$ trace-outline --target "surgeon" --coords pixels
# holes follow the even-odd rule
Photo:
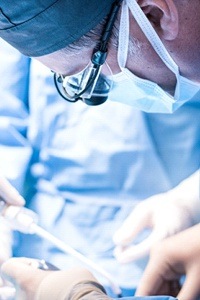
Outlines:
[[[123,291],[123,295],[133,295],[142,274],[146,262],[150,244],[144,237],[148,236],[149,230],[138,234],[138,241],[143,240],[148,247],[138,244],[135,262],[122,265],[117,262],[113,254],[114,249],[113,236],[134,207],[138,219],[144,220],[143,214],[148,212],[148,205],[156,209],[154,218],[158,229],[163,228],[164,232],[158,232],[157,239],[192,225],[195,221],[181,206],[180,210],[173,206],[164,192],[177,185],[197,167],[199,119],[195,124],[193,133],[188,133],[188,144],[178,147],[174,147],[175,142],[180,143],[184,129],[198,114],[198,110],[193,109],[192,117],[185,107],[175,114],[161,115],[148,114],[122,104],[108,101],[101,106],[91,107],[79,102],[75,105],[66,102],[58,95],[54,86],[51,72],[40,63],[21,54],[2,40],[0,46],[1,51],[0,64],[1,79],[0,86],[1,103],[0,142],[0,153],[3,158],[0,162],[1,171],[23,195],[26,200],[26,206],[36,212],[39,217],[39,225],[94,261],[114,276]],[[78,263],[75,259],[35,235],[14,234],[14,246],[8,254],[12,251],[14,256],[23,256],[39,258],[49,261],[61,269],[66,269]],[[185,165],[185,152],[194,157],[193,166],[178,170],[176,166]],[[197,184],[191,179],[188,183],[195,196]],[[99,278],[111,296],[106,278]],[[162,213],[158,211],[160,204],[164,205],[165,223]],[[198,207],[192,212],[194,217],[198,217]],[[164,136],[157,131],[157,127],[167,133]],[[119,252],[120,245],[114,252],[119,260]],[[182,124],[183,129],[179,130],[180,123],[176,125],[178,118]],[[151,169],[158,176],[150,177]],[[140,202],[145,205],[146,211],[143,205],[139,215]],[[171,145],[166,145],[169,140],[174,141]],[[151,205],[152,201],[156,201],[156,205]],[[168,225],[169,213],[171,221]],[[168,151],[173,156],[171,160]],[[133,222],[136,226],[136,217]]]
[[[162,138],[159,143],[156,138],[156,145],[163,145],[164,138],[167,145],[174,148],[177,152],[173,155],[168,147],[163,147],[164,162],[170,158],[172,164],[166,163],[164,168],[168,178],[168,187],[164,190],[159,192],[146,201],[140,210],[140,217],[135,223],[134,212],[128,219],[128,223],[132,225],[127,235],[123,228],[115,234],[114,241],[118,246],[116,251],[118,259],[125,262],[138,257],[138,247],[131,247],[128,256],[124,257],[130,240],[144,227],[153,227],[153,234],[147,242],[142,245],[143,253],[148,253],[150,246],[157,240],[195,223],[199,222],[198,198],[198,192],[188,196],[184,194],[190,184],[198,191],[195,185],[199,177],[199,140],[198,136],[199,128],[199,62],[199,15],[200,5],[198,1],[185,1],[184,5],[178,1],[138,1],[102,1],[96,5],[96,1],[82,3],[76,2],[60,1],[45,4],[41,7],[39,3],[23,3],[18,12],[15,5],[7,7],[6,3],[1,5],[2,17],[2,29],[0,35],[25,55],[35,57],[55,72],[55,82],[59,92],[62,96],[72,102],[82,99],[87,104],[98,104],[104,102],[108,95],[110,100],[124,103],[146,112],[169,113],[175,112],[171,132],[175,134],[173,125],[177,125],[180,131],[171,145],[171,139],[167,139],[166,131],[162,130]],[[185,123],[185,113],[197,117]],[[158,119],[166,122],[165,115],[158,114]],[[175,157],[184,161],[178,164],[172,162]],[[158,121],[154,129],[161,133]],[[168,210],[167,216],[175,216],[173,223],[166,215]],[[165,206],[166,201],[160,201],[160,198],[169,200]],[[188,149],[192,146],[193,151],[189,153]],[[157,181],[163,181],[157,175]],[[163,223],[163,215],[167,219]],[[169,129],[169,122],[165,125]],[[180,148],[184,149],[181,155]]]

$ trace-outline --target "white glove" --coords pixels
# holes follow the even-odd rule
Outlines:
[[[6,220],[4,220],[0,215],[0,265],[10,258],[12,254],[12,231],[9,225]],[[9,283],[1,278],[0,279],[0,299],[3,300],[10,300],[14,299],[13,296],[13,290],[11,291],[9,284]]]
[[[11,286],[2,286],[4,287],[0,287],[0,300],[16,300],[15,294],[16,292],[15,293],[15,288]]]
[[[149,252],[154,243],[158,241],[185,229],[199,222],[200,222],[200,200],[199,196],[200,176],[199,170],[183,181],[177,186],[171,190],[165,193],[155,195],[139,203],[114,235],[113,239],[115,244],[117,245],[114,251],[114,254],[117,260],[122,263],[126,263],[143,257],[149,254]],[[147,228],[151,228],[152,230],[149,236],[141,242],[135,245],[132,243],[138,234]]]
[[[6,260],[12,256],[12,231],[8,223],[1,217],[0,218],[0,265]]]
[[[13,186],[0,174],[0,200],[1,198],[4,200],[8,203],[14,205],[21,206],[25,204],[25,200],[23,198]]]
[[[6,260],[11,257],[12,253],[12,231],[9,225],[5,219],[1,216],[0,217],[0,265]],[[23,199],[15,189],[4,177],[0,175],[0,200],[1,198],[4,200],[8,203],[21,205],[23,203]]]
[[[4,218],[0,216],[0,265],[5,261],[12,256],[12,231],[9,224]],[[25,200],[20,195],[16,189],[1,175],[0,176],[0,200],[2,199],[7,203],[13,205],[21,206],[25,204]],[[3,281],[0,277],[0,299],[5,300],[9,300],[14,299],[13,296],[13,290],[8,284],[4,279]],[[1,209],[3,209],[3,206],[1,206]]]
[[[9,225],[6,220],[5,221],[1,215],[0,218],[0,264],[6,260],[10,257],[11,257],[12,251],[12,231]],[[24,204],[25,202],[24,200],[17,191],[4,177],[0,175],[0,199],[2,199],[6,201],[6,203],[20,206]],[[4,206],[0,206],[0,212],[1,214],[1,209],[4,209]]]

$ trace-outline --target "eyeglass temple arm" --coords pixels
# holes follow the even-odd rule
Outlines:
[[[108,20],[102,35],[102,37],[100,41],[99,49],[94,53],[92,59],[92,63],[96,65],[102,65],[105,61],[107,56],[108,44],[116,18],[120,7],[123,0],[118,0],[113,3],[112,8],[108,17]]]

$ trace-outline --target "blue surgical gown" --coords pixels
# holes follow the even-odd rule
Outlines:
[[[167,191],[175,186],[198,169],[200,161],[200,96],[191,100],[173,114],[147,114],[134,109],[126,105],[109,101],[97,107],[89,107],[80,101],[75,104],[68,103],[59,97],[55,89],[51,72],[37,62],[21,55],[5,45],[1,43],[0,59],[0,168],[5,176],[11,181],[26,198],[26,206],[34,210],[39,216],[39,225],[86,256],[94,261],[113,275],[116,281],[121,287],[128,288],[136,287],[148,258],[144,258],[128,264],[119,265],[113,257],[114,246],[112,236],[137,203],[154,194]],[[16,233],[14,247],[14,255],[42,258],[63,269],[79,263],[76,259],[62,252],[55,246],[36,235],[28,235]],[[138,238],[138,242],[148,233],[144,232]],[[104,278],[99,278],[104,285],[108,284]]]

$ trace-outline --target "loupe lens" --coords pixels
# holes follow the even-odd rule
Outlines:
[[[109,93],[111,88],[112,88],[112,81],[109,76],[109,78],[108,78],[102,74],[100,74],[97,80],[93,90],[91,94],[89,95],[86,94],[86,93],[82,95],[82,98],[83,102],[89,105],[99,105],[105,102],[108,98]]]
[[[80,99],[85,103],[89,105],[98,105],[103,103],[107,100],[109,92],[112,86],[112,74],[110,69],[107,64],[103,65],[107,68],[107,72],[111,76],[106,76],[101,73],[101,66],[97,68],[94,64],[89,64],[84,70],[77,74],[71,76],[67,76],[63,77],[56,74],[55,83],[59,93],[63,98],[71,102],[74,102]]]
[[[90,66],[87,66],[84,70],[79,73],[76,74],[71,76],[65,76],[63,80],[62,86],[66,94],[70,96],[70,97],[74,97],[79,94],[80,94],[85,90],[87,86],[89,81],[94,79],[95,73],[95,69]]]

